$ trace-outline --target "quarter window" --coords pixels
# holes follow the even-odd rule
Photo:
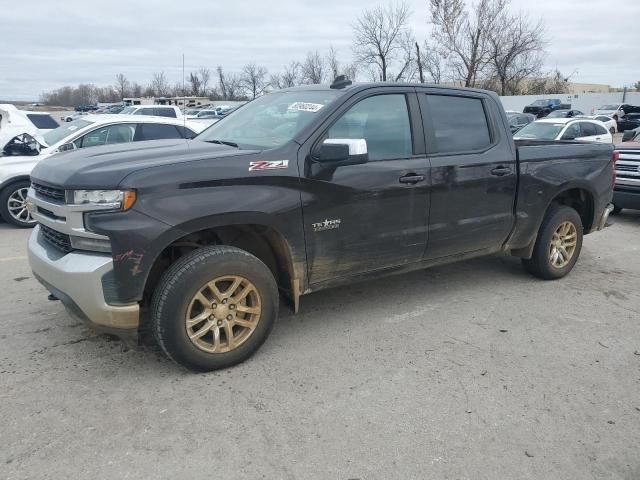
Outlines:
[[[442,95],[426,95],[428,108],[426,112],[422,112],[423,116],[427,115],[429,120],[426,124],[431,124],[433,129],[433,144],[430,149],[434,153],[459,153],[487,149],[492,143],[487,119],[481,99],[476,98]]]
[[[326,138],[337,139],[365,139],[367,143],[369,161],[381,160],[407,158],[412,155],[412,137],[408,110],[405,96],[401,94],[388,94],[369,97],[359,102],[348,110],[330,129]]]

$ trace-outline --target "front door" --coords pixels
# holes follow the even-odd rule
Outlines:
[[[479,93],[467,92],[456,95],[446,94],[433,89],[419,92],[419,96],[427,140],[427,150],[431,164],[431,205],[429,227],[429,237],[425,257],[432,259],[498,247],[506,240],[513,226],[517,175],[513,143],[504,137],[506,126],[497,121],[502,118],[501,107],[490,97]]]
[[[428,211],[428,161],[424,152],[424,141],[417,102],[413,89],[386,89],[363,94],[351,100],[321,129],[322,133],[301,149],[300,161],[304,166],[302,203],[310,284],[318,284],[349,276],[400,265],[420,259],[426,243]],[[358,165],[324,164],[314,162],[308,153],[326,139],[364,139],[367,145],[368,161]]]

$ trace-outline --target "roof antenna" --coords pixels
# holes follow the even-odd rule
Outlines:
[[[330,88],[335,89],[342,89],[348,86],[352,85],[352,81],[349,79],[344,75],[339,75],[334,79],[332,85],[331,83]]]

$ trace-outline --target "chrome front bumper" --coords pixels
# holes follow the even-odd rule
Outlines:
[[[31,234],[28,245],[28,255],[31,268],[36,278],[55,296],[61,300],[70,313],[103,331],[118,334],[119,331],[136,330],[139,324],[139,307],[138,303],[122,306],[115,306],[107,304],[104,297],[102,278],[105,274],[113,270],[113,263],[110,255],[76,251],[65,254],[46,242],[40,234],[40,226],[36,226]]]

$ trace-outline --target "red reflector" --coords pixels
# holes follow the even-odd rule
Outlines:
[[[613,152],[612,156],[612,160],[614,163],[618,161],[620,157],[620,152],[616,150],[616,151]]]

